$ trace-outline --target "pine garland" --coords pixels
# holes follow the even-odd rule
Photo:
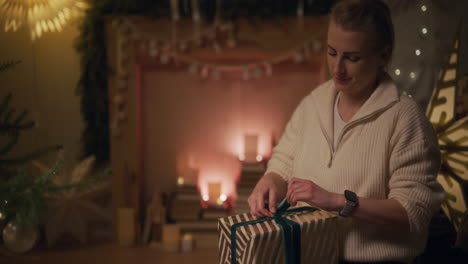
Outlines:
[[[98,164],[109,160],[109,130],[107,77],[113,72],[107,64],[104,23],[105,16],[132,15],[138,15],[153,18],[167,17],[171,16],[169,0],[160,1],[146,0],[103,0],[92,2],[90,7],[86,12],[75,47],[81,57],[81,74],[76,91],[81,97],[81,110],[85,125],[82,136],[83,148],[83,156],[94,155]],[[233,21],[242,17],[249,18],[252,22],[256,19],[273,19],[290,16],[296,16],[298,0],[221,0],[220,16],[223,21]],[[305,16],[312,16],[327,13],[336,0],[303,0],[303,10]],[[212,21],[215,15],[216,1],[208,0],[199,0],[201,16],[206,22]],[[190,0],[186,8],[179,9],[181,17],[191,17],[191,11]]]

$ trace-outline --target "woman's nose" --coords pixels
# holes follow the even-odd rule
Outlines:
[[[342,58],[337,57],[334,64],[333,70],[335,74],[343,74],[345,71],[345,69]]]

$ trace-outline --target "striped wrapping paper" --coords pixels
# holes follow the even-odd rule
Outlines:
[[[337,263],[339,254],[338,241],[337,222],[338,218],[334,215],[324,211],[314,211],[316,212],[296,213],[285,217],[300,224],[301,228],[301,263]],[[237,263],[242,264],[280,264],[284,263],[284,252],[280,227],[272,220],[261,223],[239,227],[237,230]],[[245,213],[218,219],[218,243],[219,263],[224,264],[231,263],[231,226],[237,223],[256,220],[250,213]]]

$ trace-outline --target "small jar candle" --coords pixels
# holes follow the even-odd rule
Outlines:
[[[181,241],[181,248],[182,252],[189,252],[193,251],[194,240],[192,235],[188,233],[186,234],[184,234]]]

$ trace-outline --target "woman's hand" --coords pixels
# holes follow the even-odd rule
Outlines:
[[[254,189],[248,199],[248,203],[252,214],[258,218],[267,217],[272,217],[272,213],[276,213],[276,207],[280,200],[282,200],[285,196],[287,188],[287,183],[282,177],[277,174],[273,173],[268,174],[263,176]],[[265,207],[265,202],[269,201],[268,202],[269,207],[267,210]]]
[[[328,211],[332,211],[335,210],[339,203],[339,195],[327,191],[316,184],[310,180],[306,180],[293,177],[290,181],[288,185],[288,190],[286,196],[288,203],[292,206],[294,206],[300,201],[304,202],[312,206],[315,206]]]

